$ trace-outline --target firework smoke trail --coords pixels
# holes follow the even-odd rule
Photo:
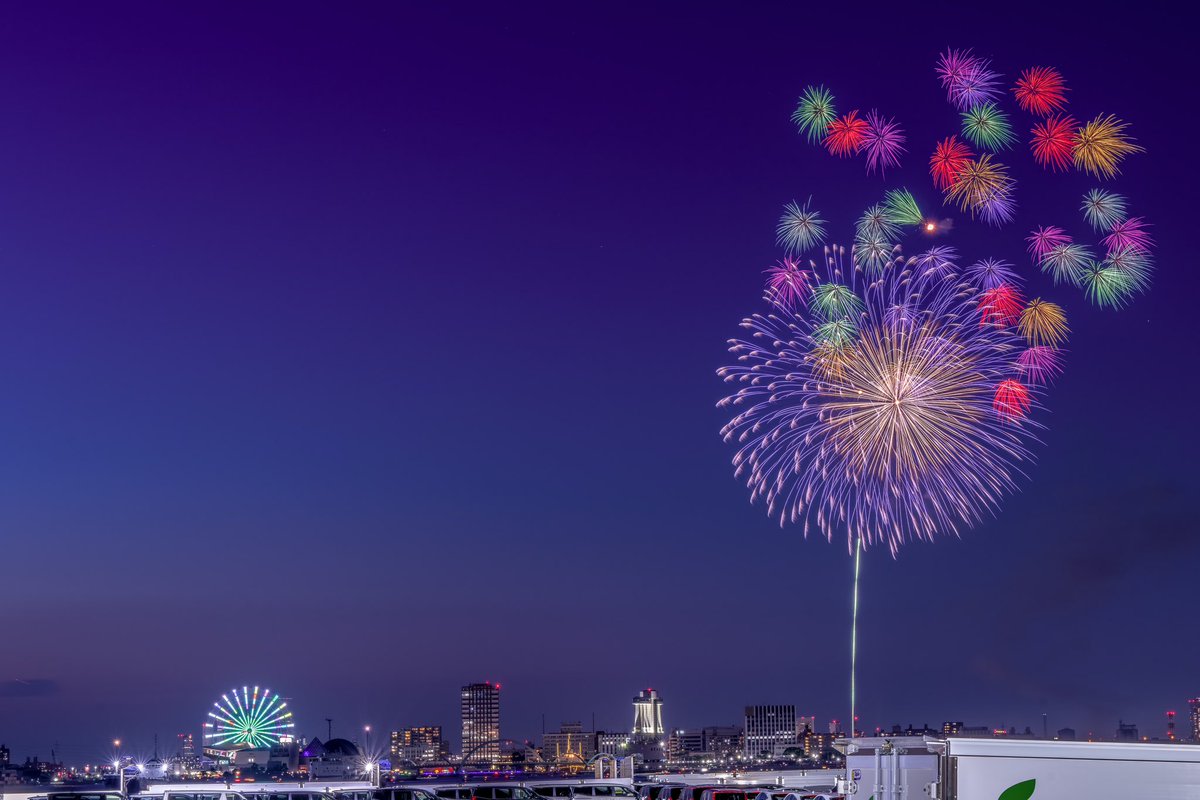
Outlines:
[[[778,305],[744,320],[745,337],[729,341],[736,362],[718,373],[738,389],[719,404],[737,412],[721,431],[726,440],[740,443],[734,459],[736,474],[745,479],[753,500],[765,500],[768,514],[781,522],[803,523],[806,536],[812,528],[827,538],[844,533],[849,548],[885,545],[894,553],[906,541],[959,532],[995,511],[1003,497],[1014,490],[1022,465],[1030,461],[1036,425],[1027,417],[1037,406],[1035,394],[1019,380],[1018,356],[1024,345],[1013,326],[1022,306],[1009,313],[1015,289],[991,301],[987,324],[981,324],[980,294],[956,272],[952,250],[908,259],[899,256],[871,274],[844,247],[826,246],[822,265],[808,265],[817,276],[806,313]]]

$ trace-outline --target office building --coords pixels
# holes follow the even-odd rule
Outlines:
[[[759,705],[745,707],[744,744],[744,755],[753,758],[782,758],[787,749],[801,746],[798,732],[795,705]]]
[[[500,685],[488,682],[470,684],[462,687],[460,704],[461,720],[462,752],[464,762],[495,764],[500,758]]]

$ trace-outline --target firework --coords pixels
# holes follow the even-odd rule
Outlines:
[[[1062,110],[1066,104],[1066,86],[1061,74],[1055,69],[1047,67],[1033,67],[1022,72],[1012,90],[1019,106],[1024,110],[1041,116],[1045,116],[1056,110]]]
[[[1111,225],[1109,234],[1102,240],[1106,249],[1110,252],[1120,249],[1131,249],[1146,252],[1152,248],[1152,239],[1147,230],[1148,225],[1139,217],[1133,217],[1115,223]]]
[[[1108,230],[1125,219],[1127,206],[1125,198],[1121,195],[1097,188],[1090,191],[1084,196],[1082,207],[1086,219],[1094,230]]]
[[[995,193],[980,202],[976,208],[981,219],[989,224],[997,226],[1012,221],[1015,215],[1016,207],[1010,190],[1006,189]]]
[[[913,264],[917,270],[918,277],[923,280],[938,279],[944,279],[953,275],[957,269],[956,261],[958,252],[952,247],[943,245],[939,245],[926,250],[914,259]]]
[[[1126,304],[1135,287],[1127,274],[1114,266],[1102,263],[1091,263],[1083,272],[1080,278],[1080,283],[1087,297],[1091,302],[1100,307],[1119,308]]]
[[[1046,346],[1055,347],[1065,341],[1069,330],[1063,309],[1056,304],[1038,299],[1031,300],[1021,313],[1017,328],[1032,347]]]
[[[795,308],[805,301],[811,290],[811,273],[801,267],[797,260],[785,257],[766,270],[768,276],[766,292],[769,300],[773,303],[787,309]]]
[[[814,288],[810,301],[813,312],[827,320],[851,317],[859,313],[863,308],[862,301],[848,285],[832,282],[823,282]]]
[[[1010,147],[1015,138],[1008,116],[991,102],[971,106],[962,116],[963,135],[978,147],[994,151]]]
[[[1034,259],[1041,261],[1055,246],[1070,244],[1071,238],[1061,228],[1054,226],[1042,226],[1033,231],[1027,238],[1029,252]]]
[[[825,137],[827,130],[836,117],[833,96],[824,86],[810,86],[805,88],[792,115],[792,120],[811,143],[819,141]]]
[[[998,86],[1000,75],[990,69],[990,61],[973,55],[970,50],[963,51],[947,50],[939,59],[936,70],[943,87],[947,90],[947,99],[960,110],[964,110],[976,104],[996,99],[1000,93]]]
[[[1055,244],[1039,261],[1042,271],[1051,274],[1056,285],[1063,282],[1080,284],[1085,271],[1092,263],[1092,255],[1088,248],[1082,245],[1071,243]]]
[[[946,195],[947,200],[955,202],[964,210],[970,210],[973,215],[984,211],[992,222],[1006,221],[1011,218],[1013,206],[1011,198],[1013,184],[1007,173],[1007,169],[987,153],[967,162],[955,181],[948,189]]]
[[[1024,351],[1018,358],[1017,366],[1021,373],[1029,382],[1043,385],[1048,383],[1063,371],[1061,352],[1052,346],[1035,346]]]
[[[1036,425],[1023,420],[1036,408],[1033,394],[1017,381],[1020,339],[1009,330],[974,324],[975,300],[953,273],[942,279],[916,280],[907,260],[895,262],[869,281],[858,281],[862,269],[840,248],[827,248],[822,280],[814,294],[857,297],[853,317],[842,316],[851,306],[839,301],[833,320],[823,314],[814,320],[801,313],[756,314],[743,321],[744,337],[729,342],[735,363],[718,373],[737,390],[719,404],[737,411],[721,432],[726,440],[739,442],[734,469],[746,482],[752,501],[764,500],[768,514],[782,524],[797,523],[828,538],[845,534],[849,546],[885,544],[893,552],[906,541],[960,532],[990,514],[1015,486],[1023,463],[1030,460]],[[999,404],[996,394],[1011,381],[1024,391],[1005,390]],[[838,320],[849,320],[853,325],[829,325]]]
[[[1030,143],[1035,160],[1042,166],[1051,168],[1056,171],[1069,169],[1073,162],[1075,139],[1078,129],[1078,123],[1071,115],[1052,115],[1033,127]]]
[[[885,206],[877,204],[868,208],[856,223],[856,239],[880,239],[893,240],[897,237],[899,230],[897,223],[892,219]]]
[[[1101,263],[1101,267],[1115,270],[1123,276],[1127,282],[1130,292],[1143,290],[1149,285],[1153,264],[1150,254],[1145,249],[1130,247],[1119,247],[1109,252]]]
[[[1111,115],[1100,115],[1082,127],[1076,132],[1073,143],[1073,158],[1076,168],[1098,177],[1111,178],[1120,172],[1119,165],[1126,155],[1137,152],[1144,152],[1144,148],[1136,145],[1124,132],[1128,125]]]
[[[884,207],[888,218],[897,225],[917,226],[921,224],[924,218],[912,194],[905,189],[889,191],[885,196]]]
[[[1005,284],[1016,286],[1019,282],[1019,276],[1009,263],[998,259],[988,258],[976,262],[965,270],[963,277],[971,281],[982,290],[994,289]]]
[[[856,238],[853,250],[856,262],[869,274],[876,274],[892,261],[894,249],[894,245],[887,240],[877,237]]]
[[[1015,420],[1023,418],[1028,415],[1032,407],[1032,399],[1028,388],[1015,379],[1006,379],[998,385],[995,392],[993,405],[996,412],[1001,416],[1010,420]]]
[[[214,721],[204,723],[204,737],[206,744],[216,747],[231,745],[248,745],[256,748],[278,744],[282,737],[295,727],[291,712],[286,710],[287,705],[279,696],[265,689],[260,693],[259,687],[244,686],[240,692],[236,689],[222,695],[221,700],[213,704],[216,711],[208,711],[208,717]]]
[[[858,111],[854,110],[829,123],[824,140],[824,144],[829,152],[840,157],[859,153],[863,148],[869,126],[867,120],[858,117]]]
[[[906,138],[900,126],[893,120],[884,116],[873,110],[866,116],[867,128],[864,133],[862,148],[867,157],[867,170],[870,174],[877,166],[882,174],[886,168],[899,166],[901,154],[905,152],[904,143]]]
[[[777,243],[786,247],[790,252],[801,253],[822,242],[825,236],[824,223],[818,211],[809,209],[810,202],[806,202],[802,207],[794,201],[787,204],[777,226]]]
[[[1016,288],[1007,284],[1000,284],[994,288],[985,290],[979,295],[978,308],[981,326],[1006,327],[1013,325],[1019,320],[1022,310],[1023,300]]]
[[[952,136],[938,143],[930,160],[930,171],[935,187],[942,191],[948,188],[957,180],[959,174],[974,155],[971,149],[958,140],[956,136]]]

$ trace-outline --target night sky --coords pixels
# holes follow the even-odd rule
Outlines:
[[[7,7],[0,21],[0,559],[0,740],[24,755],[99,760],[115,736],[148,754],[153,736],[198,729],[210,702],[233,685],[264,684],[291,698],[304,736],[403,726],[442,723],[457,745],[457,687],[483,678],[503,682],[503,734],[525,738],[567,719],[626,729],[637,689],[660,689],[668,727],[735,723],[747,703],[791,702],[822,720],[846,715],[850,565],[845,546],[777,527],[732,476],[715,373],[742,316],[760,308],[762,270],[778,256],[773,229],[783,203],[810,196],[846,244],[860,210],[901,184],[938,211],[924,165],[935,140],[958,127],[932,72],[940,49],[972,46],[1007,74],[1049,63],[1066,75],[1076,116],[1116,113],[1149,152],[1130,157],[1114,187],[1154,224],[1159,268],[1152,290],[1122,312],[1100,311],[1034,273],[1021,239],[1033,225],[1057,223],[1083,234],[1078,198],[1097,181],[1042,172],[1022,145],[1005,157],[1018,181],[1019,219],[999,231],[957,217],[948,243],[969,259],[995,255],[1018,264],[1032,289],[1066,305],[1073,329],[1067,372],[1050,392],[1039,461],[996,519],[957,538],[866,554],[861,605],[859,707],[863,726],[939,723],[1070,727],[1112,736],[1119,718],[1162,736],[1165,711],[1200,693],[1197,603],[1195,266],[1196,112],[1189,28],[1145,6],[1052,13],[1046,3],[989,7],[788,3],[780,8],[481,4],[53,3]],[[884,179],[803,142],[787,118],[806,83],[825,82],[842,106],[895,114],[910,136],[904,168]],[[1031,119],[1008,103],[1023,139]]]

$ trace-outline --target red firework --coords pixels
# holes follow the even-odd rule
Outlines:
[[[1006,327],[1014,324],[1019,320],[1024,304],[1023,299],[1018,291],[1012,286],[1006,283],[1000,285],[981,293],[978,307],[981,314],[980,324],[1001,327]]]
[[[1018,104],[1023,110],[1042,116],[1049,115],[1052,111],[1065,109],[1066,103],[1066,87],[1062,76],[1057,70],[1047,67],[1033,67],[1023,71],[1012,90]]]
[[[1036,160],[1044,167],[1052,167],[1055,171],[1069,169],[1073,162],[1074,138],[1079,125],[1071,115],[1052,115],[1032,128],[1031,149]]]
[[[943,191],[947,189],[957,181],[959,175],[974,155],[970,148],[958,140],[956,136],[952,136],[938,143],[930,160],[930,171],[935,187]]]
[[[997,386],[993,402],[993,408],[1001,416],[1011,419],[1024,418],[1032,408],[1032,400],[1028,388],[1015,379],[1006,379]]]
[[[858,117],[858,110],[853,110],[829,124],[824,143],[830,153],[839,156],[853,155],[858,153],[864,146],[869,126],[867,121]]]

